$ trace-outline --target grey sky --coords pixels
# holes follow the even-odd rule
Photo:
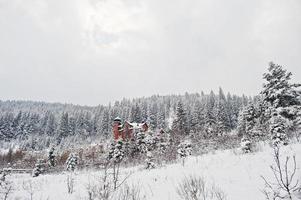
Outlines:
[[[155,94],[176,94],[185,92],[216,91],[220,85],[226,92],[251,95],[259,93],[262,83],[261,78],[267,67],[268,61],[273,61],[284,66],[294,74],[294,80],[301,83],[301,0],[295,0],[168,0],[0,0],[0,100],[11,99],[40,100],[54,102],[63,102],[91,105],[103,104],[126,97],[137,97]]]

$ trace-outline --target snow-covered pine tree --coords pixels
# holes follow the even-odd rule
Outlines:
[[[228,117],[229,121],[229,125],[230,129],[232,129],[236,127],[237,123],[237,119],[235,107],[234,101],[231,94],[229,92],[227,93],[226,102],[227,102],[226,107]]]
[[[246,135],[246,121],[244,115],[244,109],[246,108],[242,108],[239,113],[237,127],[237,132],[239,136],[242,136]]]
[[[147,157],[145,161],[146,163],[146,169],[151,169],[155,168],[155,165],[153,156],[151,152],[149,150],[146,154],[146,158]]]
[[[256,136],[256,132],[254,129],[256,122],[257,116],[255,108],[252,102],[248,102],[250,103],[245,107],[243,109],[240,115],[239,120],[239,125],[238,127],[239,133],[243,135],[248,138],[253,138]]]
[[[251,146],[251,142],[247,137],[243,137],[241,140],[241,144],[239,145],[241,145],[241,149],[243,153],[250,153],[252,151]]]
[[[246,122],[246,134],[251,137],[255,136],[254,135],[253,129],[255,125],[256,121],[256,117],[257,117],[255,108],[252,102],[250,102],[246,108],[244,114]]]
[[[157,123],[157,117],[156,112],[157,114],[158,110],[157,104],[152,104],[154,103],[150,104],[149,104],[147,108],[147,121],[149,124],[151,130],[156,130],[154,129],[158,128]]]
[[[214,111],[214,109],[216,101],[215,95],[213,91],[212,90],[205,100],[205,121],[205,125],[204,125],[206,133],[207,133],[207,137],[212,137],[214,133],[214,129],[216,122]]]
[[[68,113],[63,113],[61,117],[59,128],[58,137],[58,145],[61,141],[61,140],[69,135],[69,118]]]
[[[268,132],[269,134],[269,126],[268,121],[270,118],[271,114],[269,108],[269,103],[264,101],[262,96],[258,96],[254,98],[254,104],[257,116],[256,123],[254,128],[256,132],[257,132],[263,136],[267,135]]]
[[[74,153],[70,153],[68,159],[66,161],[66,170],[69,171],[74,171],[76,167],[78,164],[78,156]]]
[[[291,107],[289,106],[301,105],[300,99],[300,91],[296,89],[301,86],[301,84],[293,84],[289,83],[290,79],[291,79],[292,73],[287,71],[282,68],[282,66],[275,64],[271,62],[268,69],[269,72],[264,74],[263,76],[264,78],[267,82],[264,86],[262,93],[264,98],[264,101],[268,102],[275,108],[280,108],[278,107],[284,108]],[[285,116],[286,118],[291,119],[295,117],[294,115],[292,116],[288,113],[284,111],[284,112],[280,114]]]
[[[47,115],[48,115],[47,118],[46,124],[45,126],[44,133],[49,136],[53,136],[55,133],[56,126],[55,117],[52,113],[48,112]]]
[[[287,133],[288,129],[290,126],[290,121],[282,116],[274,109],[274,111],[272,111],[272,116],[269,122],[270,126],[270,129],[271,137],[273,145],[277,146],[281,144],[286,145],[288,144],[288,138]]]
[[[138,104],[139,103],[137,103],[133,105],[130,112],[130,121],[133,122],[137,122],[139,123],[143,121],[142,117],[142,113],[140,108]]]
[[[115,164],[117,164],[121,163],[125,156],[124,151],[125,153],[124,148],[124,142],[121,140],[117,140],[115,143],[115,141],[111,143],[110,149],[109,150],[107,159],[110,161],[111,161]]]
[[[201,128],[200,113],[201,109],[200,107],[200,103],[198,102],[196,102],[193,106],[191,110],[191,114],[190,129],[195,133],[201,129],[200,126]]]
[[[164,128],[166,127],[165,122],[166,124],[165,119],[165,110],[158,110],[157,115],[157,119],[156,117],[157,121],[157,127],[155,128],[159,129]]]
[[[158,133],[157,133],[155,137],[156,137],[156,149],[159,155],[163,156],[167,151],[167,150],[169,147],[171,142],[170,139],[170,133],[168,132],[163,131],[163,129]]]
[[[152,132],[148,131],[145,135],[144,141],[145,141],[147,151],[151,151],[155,149],[157,147],[157,143],[159,138],[158,138],[155,136],[157,135]]]
[[[111,124],[110,115],[108,109],[106,109],[103,111],[103,115],[101,121],[100,131],[102,134],[109,135],[110,131],[110,127],[111,129],[110,124]]]
[[[69,134],[69,136],[75,135],[76,133],[77,125],[76,120],[75,118],[70,116],[68,120]],[[82,133],[84,133],[83,131]]]
[[[35,177],[39,176],[42,172],[43,173],[44,170],[43,165],[43,161],[39,159],[38,159],[32,172],[32,176]]]
[[[181,101],[179,101],[176,108],[176,116],[172,124],[172,129],[176,138],[180,137],[181,138],[185,137],[189,132],[188,133],[187,122],[187,118],[186,113],[184,109],[184,107]]]
[[[136,148],[140,154],[141,152],[142,154],[147,152],[148,150],[148,148],[146,142],[146,136],[144,132],[138,132],[136,135]]]
[[[13,139],[14,135],[12,132],[10,126],[11,128],[11,122],[13,119],[13,115],[10,113],[6,113],[1,117],[0,134],[0,139],[7,140]]]
[[[18,116],[15,116],[11,124],[11,130],[14,134],[12,135],[17,136],[17,134],[19,131],[18,132],[19,126],[21,123],[22,116],[22,112],[20,112],[16,115]]]
[[[295,121],[298,117],[298,113],[301,109],[301,103],[300,98],[301,94],[299,88],[301,84],[291,84],[290,81],[292,74],[291,72],[288,72],[282,68],[282,66],[272,63],[269,64],[268,73],[263,74],[263,78],[268,82],[264,84],[262,93],[263,97],[263,101],[267,103],[269,107],[268,109],[270,114],[269,120],[270,128],[270,133],[272,134],[272,138],[284,139],[290,137],[290,132],[294,129],[293,125],[296,124]]]
[[[215,123],[213,127],[214,133],[216,135],[223,135],[228,129],[229,131],[228,121],[227,117],[228,117],[226,112],[225,101],[221,99],[218,99],[215,104],[214,109],[213,107],[213,112],[215,120]]]
[[[48,162],[50,167],[54,167],[56,163],[54,151],[55,150],[54,147],[51,147],[48,153]]]

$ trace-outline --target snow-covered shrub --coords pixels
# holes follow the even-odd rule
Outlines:
[[[159,146],[158,149],[160,154],[163,155],[164,155],[168,147],[168,143],[166,142],[161,142],[157,145]]]
[[[35,195],[35,191],[36,192],[41,189],[40,188],[41,185],[35,182],[34,183],[31,179],[29,180],[23,181],[22,186],[23,189],[25,190],[29,197],[28,199],[32,200]]]
[[[186,200],[226,200],[226,196],[224,192],[219,188],[214,185],[210,186],[208,186],[208,185],[204,179],[200,177],[188,176],[190,177],[185,177],[178,186],[177,189],[177,193],[181,199]]]
[[[66,161],[66,170],[69,171],[74,171],[78,163],[78,156],[76,154],[72,153],[71,153]]]
[[[178,154],[181,158],[186,157],[190,155],[191,155],[192,151],[192,147],[190,142],[186,141],[182,143],[178,146],[177,154],[178,152]]]
[[[189,141],[185,141],[180,144],[178,146],[177,152],[179,156],[182,160],[182,164],[184,165],[185,159],[187,156],[191,155],[192,151],[192,147],[190,142]]]
[[[146,161],[146,169],[151,169],[155,168],[155,165],[153,156],[151,152],[149,150],[146,155],[147,157],[145,161]]]
[[[88,199],[90,200],[97,199],[106,200],[111,199],[111,197],[113,193],[113,187],[112,189],[113,184],[110,178],[110,174],[108,172],[108,165],[105,165],[100,177],[97,177],[93,176],[92,180],[89,176],[89,181],[87,185],[86,184],[86,188],[88,195]]]
[[[139,200],[143,199],[141,194],[139,184],[134,184],[130,186],[127,184],[124,185],[124,186],[120,188],[115,196],[114,200]]]
[[[39,176],[40,174],[44,172],[43,164],[42,160],[38,159],[40,160],[37,160],[37,161],[34,168],[32,172],[32,176],[35,177]]]
[[[240,147],[243,153],[250,153],[252,151],[251,146],[252,145],[251,141],[247,138],[242,138],[241,140],[241,145],[240,143],[241,147]]]

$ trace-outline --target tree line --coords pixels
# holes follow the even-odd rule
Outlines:
[[[229,132],[237,127],[239,112],[243,106],[247,105],[249,101],[253,101],[252,97],[232,95],[229,92],[226,96],[220,87],[217,95],[212,90],[210,94],[198,93],[179,95],[172,95],[162,96],[156,95],[149,97],[130,99],[124,99],[105,106],[101,105],[93,107],[66,104],[25,101],[0,101],[0,140],[2,143],[14,141],[27,149],[40,149],[47,148],[54,145],[74,145],[80,142],[89,142],[112,137],[112,122],[114,118],[118,116],[124,120],[139,122],[146,121],[149,125],[151,130],[156,131],[161,129],[168,130],[173,128],[178,123],[173,123],[174,120],[181,120],[184,132],[183,135],[194,134],[204,134],[204,130],[208,136],[218,133]],[[181,118],[176,116],[180,114]]]

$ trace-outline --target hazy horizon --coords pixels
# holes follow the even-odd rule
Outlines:
[[[282,1],[278,0],[269,0],[241,1],[237,0],[223,1],[197,0],[186,1],[176,0],[172,1],[146,0],[54,0],[50,1],[44,0],[34,1],[1,0],[0,5],[0,82],[0,100],[24,100],[68,103],[93,106],[106,104],[125,98],[133,98],[146,97],[157,94],[162,95],[202,92],[209,93],[212,89],[216,94],[220,86],[224,92],[239,95],[253,96],[259,93],[263,84],[262,75],[267,70],[269,61],[277,63],[293,73],[293,82],[300,82],[301,78],[300,58],[301,54],[301,1],[297,0]]]

